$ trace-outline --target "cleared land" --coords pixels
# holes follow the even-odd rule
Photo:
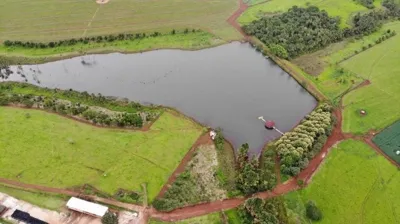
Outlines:
[[[397,122],[385,129],[383,131],[373,138],[373,142],[379,146],[385,153],[400,165],[400,121],[397,121]],[[395,154],[398,150],[399,154]]]
[[[70,120],[57,115],[51,114],[41,111],[20,109],[4,107],[0,107],[0,127],[3,131],[0,137],[0,149],[2,169],[0,171],[0,176],[6,178],[34,184],[63,188],[75,187],[87,183],[109,194],[114,194],[119,188],[141,192],[141,184],[146,183],[148,196],[150,201],[155,197],[165,182],[195,141],[200,135],[203,130],[200,126],[189,120],[166,111],[152,126],[148,132],[121,131],[97,128]],[[31,116],[26,116],[27,112]]]
[[[193,28],[206,30],[225,40],[233,40],[241,38],[240,34],[225,21],[238,7],[237,0],[205,1],[190,0],[186,1],[174,0],[157,1],[127,0],[113,0],[105,4],[100,5],[93,0],[70,0],[66,1],[52,0],[3,0],[0,4],[0,41],[9,39],[14,40],[24,40],[47,41],[105,34],[127,32],[133,33],[142,32],[169,32],[173,29]]]
[[[346,69],[362,77],[371,81],[371,85],[361,88],[351,92],[344,97],[343,102],[345,107],[344,112],[344,120],[342,128],[344,132],[361,133],[365,133],[372,129],[380,130],[400,119],[400,108],[399,104],[400,96],[400,68],[399,60],[400,44],[400,22],[393,22],[387,27],[399,33],[390,39],[363,52],[340,64]],[[366,110],[367,115],[361,116],[359,110]]]
[[[400,181],[400,174],[395,166],[388,162],[383,156],[379,155],[367,145],[361,142],[352,140],[348,140],[339,144],[336,148],[331,151],[321,169],[315,176],[309,186],[303,190],[290,193],[285,196],[287,201],[288,206],[292,213],[292,217],[297,214],[298,218],[311,223],[304,216],[304,204],[309,200],[314,200],[323,213],[323,219],[318,223],[330,223],[334,224],[357,223],[371,224],[380,223],[398,223],[400,215],[400,196],[398,193],[398,184]]]
[[[265,3],[254,6],[249,8],[238,20],[239,23],[244,24],[250,23],[252,21],[257,19],[262,16],[266,16],[284,12],[293,6],[305,7],[309,5],[316,6],[322,10],[326,10],[330,16],[339,16],[341,19],[341,26],[344,27],[348,26],[349,20],[352,14],[362,11],[366,11],[367,9],[361,5],[358,4],[353,1],[345,0],[272,0]]]

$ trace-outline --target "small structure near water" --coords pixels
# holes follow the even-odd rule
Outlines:
[[[260,116],[259,118],[258,116],[258,119],[263,121],[266,124],[264,124],[266,129],[273,130],[274,130],[281,134],[281,135],[285,134],[279,130],[275,127],[275,122],[271,120],[266,121],[263,117],[264,116]]]

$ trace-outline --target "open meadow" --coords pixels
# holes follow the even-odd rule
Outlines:
[[[339,16],[341,19],[341,26],[345,27],[349,25],[349,19],[351,15],[357,12],[365,11],[368,9],[353,1],[343,0],[279,0],[273,0],[260,4],[251,7],[243,13],[241,17],[239,17],[238,22],[242,24],[247,24],[265,15],[273,15],[279,13],[286,12],[290,8],[295,5],[301,7],[311,6],[316,6],[322,10],[326,10],[330,16]]]
[[[112,196],[119,188],[137,192],[142,192],[142,184],[146,184],[149,201],[153,200],[186,153],[201,134],[202,127],[188,119],[167,111],[163,113],[147,132],[113,130],[94,127],[42,111],[21,109],[6,107],[0,107],[0,127],[3,131],[0,140],[1,165],[0,176],[6,178],[28,183],[60,188],[70,188],[88,184]]]
[[[366,79],[370,80],[371,84],[351,92],[345,96],[343,100],[344,110],[343,116],[344,120],[342,127],[344,132],[351,132],[360,134],[365,133],[372,129],[376,130],[380,130],[400,119],[400,108],[399,104],[400,96],[400,66],[399,62],[400,46],[400,22],[395,22],[386,27],[396,31],[397,35],[341,63],[340,66]],[[360,116],[360,110],[366,110],[366,116]]]
[[[157,31],[162,33],[169,32],[173,29],[180,30],[187,28],[201,29],[210,32],[224,40],[236,40],[241,38],[240,34],[226,21],[238,6],[237,0],[206,1],[190,0],[186,1],[174,0],[156,1],[128,0],[110,0],[105,4],[97,4],[95,0],[69,0],[65,1],[53,0],[1,0],[0,5],[0,42],[7,40],[22,40],[47,42],[56,40],[108,34],[125,33],[147,33]]]
[[[305,212],[304,204],[309,200],[314,200],[322,212],[323,218],[318,223],[325,224],[329,223],[336,224],[341,224],[354,223],[352,224],[398,223],[400,215],[400,196],[398,193],[398,184],[400,181],[400,173],[397,168],[367,145],[361,142],[350,140],[346,140],[340,144],[330,152],[326,160],[318,172],[313,178],[311,183],[303,190],[292,192],[285,196],[288,207],[297,218],[303,220],[303,223],[312,223],[304,216]]]

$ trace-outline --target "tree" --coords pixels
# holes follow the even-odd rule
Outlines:
[[[101,220],[102,224],[118,224],[118,218],[116,214],[109,212],[107,212],[102,218]]]
[[[317,221],[322,219],[322,214],[318,207],[317,207],[315,202],[310,200],[310,201],[307,202],[306,207],[306,213],[307,217],[314,221]]]
[[[269,48],[272,53],[277,56],[284,59],[287,59],[289,55],[288,54],[287,50],[282,46],[278,44],[273,44],[269,45]]]

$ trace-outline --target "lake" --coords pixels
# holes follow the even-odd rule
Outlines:
[[[266,120],[274,120],[277,128],[284,132],[291,130],[303,117],[311,112],[317,104],[317,100],[305,90],[289,75],[271,61],[255,50],[248,44],[235,42],[213,48],[196,51],[168,50],[160,50],[134,54],[122,54],[118,53],[98,55],[90,55],[43,64],[22,66],[28,82],[44,87],[70,89],[92,93],[99,93],[103,95],[121,97],[147,104],[149,103],[173,107],[205,125],[214,128],[222,128],[225,138],[231,142],[236,149],[246,142],[250,145],[251,152],[256,155],[261,151],[265,143],[280,136],[277,131],[264,129],[264,123],[257,118],[263,115]],[[8,80],[19,81],[24,81],[19,75],[15,74],[10,76]]]

